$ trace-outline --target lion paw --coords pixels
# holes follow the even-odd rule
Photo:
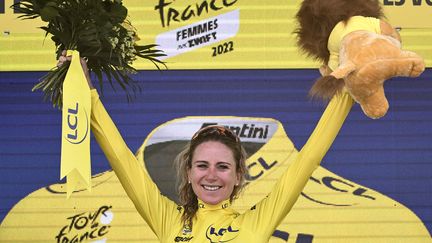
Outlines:
[[[425,64],[423,60],[421,59],[417,59],[413,60],[409,77],[418,77],[425,69]]]

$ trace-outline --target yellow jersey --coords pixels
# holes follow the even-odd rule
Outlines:
[[[128,148],[102,104],[96,91],[92,90],[92,113],[91,118],[92,130],[95,137],[110,163],[126,192],[134,204],[138,212],[146,222],[161,242],[268,242],[276,228],[292,208],[312,173],[319,165],[321,160],[329,148],[337,134],[352,106],[353,100],[347,93],[339,94],[332,99],[311,136],[287,171],[282,175],[270,193],[250,209],[240,213],[232,209],[228,201],[224,201],[217,205],[209,205],[199,202],[199,208],[194,219],[192,229],[184,225],[181,220],[183,208],[161,194],[158,188],[148,174],[144,166]]]
[[[152,232],[160,232],[160,227],[153,223],[151,227],[145,222],[141,212],[137,211],[113,171],[107,171],[92,177],[92,192],[87,191],[84,187],[74,192],[71,198],[66,199],[65,184],[59,183],[40,188],[19,201],[8,213],[0,225],[0,242],[6,242],[102,242],[112,243],[135,242],[221,242],[231,236],[236,237],[231,242],[259,242],[270,233],[271,227],[264,232],[258,227],[266,228],[274,215],[282,216],[263,204],[271,205],[276,195],[283,197],[293,197],[295,204],[286,216],[273,232],[269,242],[312,242],[316,243],[377,242],[431,242],[431,236],[424,224],[417,216],[402,204],[380,193],[334,173],[321,166],[315,169],[297,200],[295,197],[294,189],[285,183],[293,182],[297,175],[294,171],[286,172],[294,165],[300,178],[304,168],[299,166],[299,154],[279,121],[267,118],[226,117],[183,117],[161,124],[149,134],[135,155],[140,165],[135,168],[146,170],[152,179],[149,189],[155,183],[162,194],[175,201],[174,180],[175,172],[170,170],[173,159],[197,129],[208,124],[218,124],[228,127],[239,134],[244,145],[251,155],[247,160],[248,172],[248,184],[239,198],[229,205],[225,202],[216,206],[202,205],[193,229],[183,228],[179,221],[165,229],[171,236],[164,238]],[[333,128],[328,121],[335,125],[338,118],[331,118],[330,113],[339,116],[343,103],[331,103],[314,133],[322,137],[327,137],[325,130],[331,133],[338,127]],[[308,143],[309,148],[303,147],[302,156],[312,149],[316,150],[309,154],[317,156],[326,151],[327,147],[320,147],[325,141],[312,144],[317,138],[311,137]],[[255,213],[256,221],[248,221],[258,209],[260,214]],[[253,237],[247,233],[255,227]],[[166,216],[172,219],[178,211]],[[275,208],[283,205],[276,200]],[[97,94],[94,90],[93,99],[98,99]],[[277,192],[276,188],[288,191]],[[303,163],[309,160],[303,156]],[[117,151],[128,151],[124,148]],[[166,217],[160,213],[158,217]]]

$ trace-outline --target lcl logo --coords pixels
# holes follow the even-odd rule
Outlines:
[[[229,226],[226,228],[223,227],[218,229],[214,228],[211,224],[207,229],[206,233],[206,237],[211,243],[219,242],[219,238],[223,236],[226,236],[223,242],[227,242],[232,240],[236,238],[238,234],[239,230],[237,229],[235,229],[230,226]]]
[[[67,125],[68,129],[67,134],[67,141],[73,144],[78,144],[85,140],[88,134],[89,129],[88,122],[88,115],[86,111],[84,110],[81,111],[79,108],[79,103],[75,103],[75,107],[67,109]],[[79,112],[83,112],[82,116],[80,118],[79,113]],[[83,129],[84,131],[81,130]]]

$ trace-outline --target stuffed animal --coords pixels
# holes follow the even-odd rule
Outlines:
[[[323,63],[320,71],[323,76],[316,81],[309,93],[313,98],[317,97],[328,100],[335,94],[345,88],[355,101],[359,103],[364,113],[369,117],[374,119],[384,116],[388,109],[389,105],[384,92],[384,81],[396,76],[417,77],[424,71],[425,65],[423,60],[420,56],[413,52],[401,50],[400,35],[390,24],[383,20],[384,16],[379,1],[373,0],[304,0],[296,16],[300,26],[294,31],[297,35],[299,47],[309,56]]]

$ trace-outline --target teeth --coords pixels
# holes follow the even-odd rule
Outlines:
[[[203,187],[205,190],[214,191],[218,190],[220,187],[221,186],[209,186],[203,185]]]

